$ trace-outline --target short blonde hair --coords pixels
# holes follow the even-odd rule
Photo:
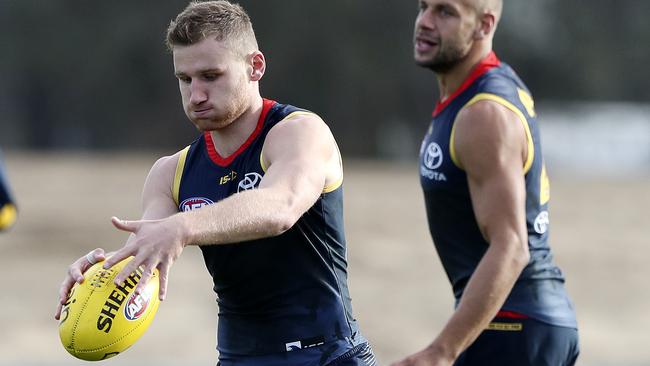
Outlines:
[[[244,9],[239,5],[223,0],[216,1],[192,1],[175,19],[170,22],[166,35],[166,46],[172,52],[175,45],[188,46],[199,42],[209,37],[214,37],[215,40],[228,42],[233,50],[245,54],[259,49],[250,18]]]

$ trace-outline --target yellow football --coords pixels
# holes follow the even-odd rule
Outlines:
[[[115,275],[133,258],[131,257],[118,263],[109,270],[102,269],[102,261],[94,265],[84,274],[85,279],[82,284],[76,284],[71,290],[67,301],[62,310],[59,331],[61,341],[66,350],[77,358],[89,361],[103,360],[114,356],[124,351],[136,342],[147,329],[154,317],[159,305],[158,293],[159,289],[159,278],[157,269],[140,295],[133,294],[142,274],[139,269],[132,273],[120,287],[113,282]]]

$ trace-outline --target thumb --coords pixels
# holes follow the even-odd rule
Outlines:
[[[86,258],[88,259],[89,257],[93,258],[95,263],[101,261],[103,261],[106,257],[104,249],[100,248],[97,248],[92,251],[88,253]]]
[[[124,231],[135,233],[137,229],[138,229],[140,225],[140,221],[130,221],[122,220],[114,216],[111,219],[112,224],[118,229]]]

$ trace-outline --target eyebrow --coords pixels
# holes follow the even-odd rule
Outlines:
[[[206,69],[202,69],[197,71],[197,74],[202,74],[211,73],[220,74],[224,72],[224,69],[218,68],[210,68]],[[189,76],[184,72],[175,72],[175,76],[179,77],[180,76]]]
[[[444,1],[443,2],[436,4],[436,8],[441,9],[446,9],[444,8],[456,10],[456,6],[452,2]]]

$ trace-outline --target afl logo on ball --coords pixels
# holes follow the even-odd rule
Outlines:
[[[259,174],[255,172],[250,172],[252,173],[246,173],[243,179],[239,182],[238,187],[238,192],[239,192],[256,188],[259,184],[262,178],[263,177]]]
[[[148,306],[151,295],[151,291],[144,290],[140,295],[132,294],[129,299],[126,303],[124,309],[124,314],[126,319],[132,321],[139,319],[146,311]]]
[[[193,197],[183,200],[179,205],[180,211],[185,212],[200,208],[204,206],[209,205],[214,203],[213,201],[207,198],[201,197]]]

